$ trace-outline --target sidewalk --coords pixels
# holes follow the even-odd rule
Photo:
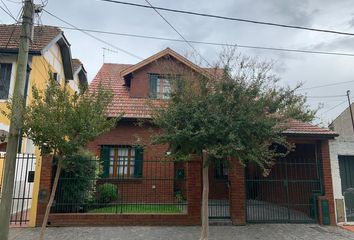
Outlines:
[[[341,227],[343,228],[350,231],[354,232],[354,226],[352,225],[345,225]]]
[[[270,239],[275,240],[343,240],[354,239],[354,233],[339,227],[329,226],[325,227],[316,225],[294,224],[256,224],[244,226],[210,226],[210,240],[266,240]],[[162,227],[64,227],[52,227],[47,229],[46,234],[46,240],[135,240],[199,240],[200,227]],[[27,228],[12,228],[10,231],[10,239],[15,240],[19,239],[24,240],[38,240],[39,229]]]

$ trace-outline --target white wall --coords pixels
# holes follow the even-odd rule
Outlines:
[[[53,44],[48,50],[43,53],[43,55],[45,59],[55,70],[60,76],[61,79],[59,80],[63,81],[65,77],[64,72],[64,70],[62,62],[61,54],[59,46],[57,44]]]
[[[74,73],[74,78],[73,80],[69,80],[69,85],[72,89],[75,92],[79,92],[79,79],[78,72],[80,71],[78,71]]]
[[[352,126],[349,108],[348,108],[339,116],[338,116],[332,124],[335,131],[340,135],[334,140],[330,140],[329,143],[330,150],[331,168],[333,185],[334,195],[334,199],[344,199],[342,192],[341,182],[338,157],[340,155],[354,156],[354,131]]]

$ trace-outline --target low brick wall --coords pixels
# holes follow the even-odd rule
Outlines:
[[[186,164],[186,178],[188,179],[186,183],[187,201],[187,213],[175,214],[120,214],[82,213],[75,213],[71,214],[61,213],[54,213],[49,215],[48,225],[53,226],[69,226],[78,225],[82,226],[97,225],[200,225],[201,221],[201,169],[201,163],[200,159],[196,157]],[[41,177],[38,206],[37,211],[36,226],[40,226],[43,220],[46,206],[49,199],[51,184],[51,168],[52,162],[50,157],[45,157],[42,162]]]
[[[245,169],[235,158],[231,158],[231,162],[234,167],[229,170],[229,192],[230,210],[230,214],[231,220],[234,225],[246,225],[246,215],[245,192]]]

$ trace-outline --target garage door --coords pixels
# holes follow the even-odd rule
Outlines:
[[[342,189],[342,193],[344,197],[345,201],[346,211],[347,221],[354,221],[354,156],[339,156],[339,162],[341,181]]]
[[[312,223],[317,221],[316,198],[321,192],[321,184],[319,170],[319,163],[315,154],[315,145],[309,145],[305,146],[297,146],[298,153],[294,153],[285,158],[279,159],[274,166],[268,176],[264,176],[262,170],[253,165],[249,165],[246,172],[247,221],[251,223],[253,222],[268,223]]]

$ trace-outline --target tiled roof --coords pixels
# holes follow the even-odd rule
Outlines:
[[[284,133],[286,134],[293,135],[314,135],[333,136],[333,137],[338,135],[337,133],[328,129],[324,128],[297,120],[291,119],[285,124],[285,129]]]
[[[129,91],[128,87],[124,86],[124,80],[121,76],[121,72],[131,66],[127,64],[109,64],[105,63],[89,86],[91,90],[97,89],[100,83],[105,87],[113,90],[114,96],[113,102],[109,108],[108,113],[108,117],[116,117],[124,112],[124,118],[150,118],[149,104],[147,99],[141,98],[131,98],[129,95]],[[329,136],[333,137],[338,135],[335,132],[330,130],[296,120],[289,120],[285,126],[280,126],[286,129],[284,133],[289,135],[310,136]],[[160,100],[153,100],[156,102],[163,102]]]
[[[127,64],[109,64],[105,63],[101,68],[94,79],[90,85],[90,90],[96,90],[100,84],[106,88],[112,89],[114,96],[113,103],[109,106],[108,111],[108,117],[116,117],[124,112],[124,118],[149,118],[150,116],[149,105],[147,99],[139,98],[130,98],[129,93],[128,87],[124,86],[124,81],[121,75],[121,71],[131,66]]]
[[[75,73],[83,64],[82,63],[79,59],[72,59],[73,72]]]
[[[62,32],[58,27],[50,26],[34,26],[33,40],[30,44],[30,51],[37,52],[41,51],[44,48],[56,37]],[[0,50],[4,50],[4,49],[12,51],[17,51],[18,47],[18,44],[20,36],[20,25],[8,25],[0,24]]]

